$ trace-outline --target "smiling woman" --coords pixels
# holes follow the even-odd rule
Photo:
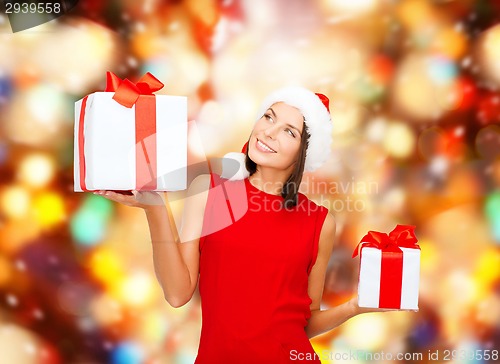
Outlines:
[[[297,193],[301,181],[304,168],[308,142],[310,135],[301,112],[296,108],[282,102],[278,102],[271,106],[257,122],[255,126],[249,141],[254,147],[250,148],[246,156],[246,162],[248,170],[252,173],[255,173],[258,165],[264,165],[275,166],[283,172],[279,172],[284,176],[289,176],[285,180],[283,187],[277,190],[271,192],[274,193],[283,194],[285,207],[294,207],[297,203]],[[267,187],[262,186],[263,190]]]
[[[327,97],[299,87],[288,87],[275,92],[265,99],[254,127],[240,157],[245,174],[218,175],[213,168],[210,174],[197,176],[189,187],[182,218],[182,227],[177,237],[174,223],[168,218],[171,214],[167,193],[164,202],[159,194],[135,191],[132,197],[107,191],[104,196],[119,202],[145,209],[152,239],[155,270],[167,301],[174,307],[180,307],[189,302],[198,286],[202,308],[202,328],[196,364],[226,363],[253,364],[271,364],[297,362],[293,354],[299,352],[311,363],[321,363],[308,338],[330,330],[356,314],[363,312],[358,306],[356,298],[328,310],[320,310],[326,270],[332,250],[335,233],[335,219],[326,207],[318,205],[298,191],[304,171],[313,171],[325,162],[330,152],[332,126]]]
[[[272,193],[279,194],[284,198],[283,206],[287,208],[297,205],[297,195],[304,171],[313,171],[324,163],[329,158],[332,136],[332,125],[329,110],[329,99],[323,94],[316,94],[306,89],[299,87],[286,87],[273,92],[264,100],[260,110],[261,117],[257,120],[251,135],[243,151],[245,155],[245,165],[248,175],[255,175],[254,181],[261,184],[261,188]],[[267,187],[268,183],[258,182],[257,176],[261,176],[260,172],[255,174],[258,165],[265,165],[269,163],[271,167],[275,167],[274,172],[278,172],[284,182],[281,186]],[[271,151],[276,153],[269,155]]]

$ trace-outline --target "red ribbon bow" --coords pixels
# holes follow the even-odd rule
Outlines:
[[[112,72],[107,71],[107,79],[105,92],[115,92],[113,99],[125,107],[131,108],[137,101],[140,95],[153,95],[153,93],[163,88],[164,84],[151,74],[148,72],[139,79],[135,84],[127,79],[122,80]]]
[[[358,244],[353,253],[352,258],[356,257],[358,255],[362,245],[369,247],[374,247],[384,251],[388,251],[397,252],[401,251],[400,247],[420,249],[417,243],[418,241],[414,233],[415,226],[411,225],[398,225],[388,234],[375,231],[369,231],[361,240]]]

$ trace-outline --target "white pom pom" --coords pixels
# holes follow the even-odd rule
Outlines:
[[[224,155],[222,162],[222,172],[221,177],[227,179],[231,181],[238,180],[242,180],[249,177],[249,173],[245,166],[245,154],[236,152],[231,152]]]

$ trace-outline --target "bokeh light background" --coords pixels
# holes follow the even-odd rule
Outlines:
[[[334,127],[333,156],[323,168],[303,178],[308,195],[331,209],[338,221],[337,244],[328,269],[322,308],[340,304],[355,293],[358,262],[350,258],[353,248],[368,230],[390,231],[397,223],[415,224],[422,249],[420,312],[396,312],[361,315],[330,332],[312,339],[315,350],[339,353],[360,350],[366,353],[424,353],[416,362],[428,362],[428,350],[500,350],[500,1],[491,0],[230,0],[140,1],[82,0],[70,14],[39,27],[13,34],[5,17],[0,16],[0,362],[7,364],[111,363],[116,364],[193,363],[202,323],[198,293],[182,308],[171,308],[163,297],[153,269],[149,232],[144,211],[116,204],[90,193],[73,193],[73,103],[89,93],[103,89],[106,70],[134,80],[149,70],[167,85],[160,93],[189,96],[189,119],[197,121],[208,157],[220,157],[230,151],[238,151],[250,133],[260,101],[271,89],[297,83],[330,96]],[[455,363],[493,363],[469,355],[449,361]],[[328,190],[314,189],[321,182]],[[371,362],[360,358],[348,362]]]

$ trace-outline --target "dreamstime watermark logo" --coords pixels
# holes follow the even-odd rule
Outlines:
[[[48,22],[60,17],[66,14],[78,4],[79,0],[0,0],[0,26],[5,20],[6,15],[8,19],[13,33],[18,32],[32,28]]]

